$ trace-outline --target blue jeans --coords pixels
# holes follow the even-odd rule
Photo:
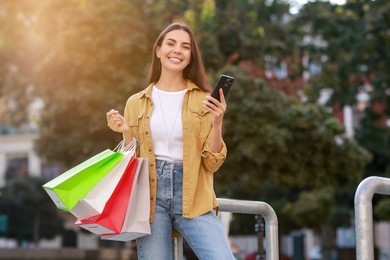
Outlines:
[[[137,249],[138,259],[154,260],[155,259],[168,260],[173,259],[172,232],[172,228],[175,228],[185,239],[199,259],[204,260],[223,260],[234,259],[232,252],[222,226],[220,222],[213,211],[192,219],[182,217],[182,190],[183,168],[182,163],[175,163],[166,161],[156,160],[157,174],[157,196],[154,220],[151,226],[151,235],[145,236],[137,239]]]

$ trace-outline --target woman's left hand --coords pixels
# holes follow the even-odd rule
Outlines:
[[[220,128],[222,128],[223,120],[224,115],[227,107],[226,101],[222,89],[220,89],[219,92],[220,97],[220,101],[210,96],[206,96],[206,100],[202,102],[204,106],[213,116],[213,127]]]

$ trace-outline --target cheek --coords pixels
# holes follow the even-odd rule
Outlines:
[[[188,62],[189,65],[192,61],[193,60],[192,57],[191,53],[188,53],[186,56],[186,58]]]

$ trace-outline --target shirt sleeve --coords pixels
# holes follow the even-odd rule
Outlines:
[[[131,122],[132,122],[132,116],[134,119],[134,116],[136,113],[135,107],[137,107],[133,104],[136,102],[135,95],[133,95],[127,100],[124,111],[124,118],[127,123],[130,127],[132,132],[133,137],[136,141],[136,156],[139,157],[140,155],[140,142],[138,134],[135,130]]]
[[[212,152],[210,148],[210,136],[209,136],[206,141],[204,148],[201,153],[202,158],[202,162],[204,166],[205,169],[209,172],[213,173],[217,171],[222,165],[226,158],[227,154],[227,149],[226,145],[222,140],[222,147],[220,151],[218,152]]]

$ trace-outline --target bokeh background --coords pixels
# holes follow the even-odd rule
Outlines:
[[[225,119],[224,137],[229,153],[225,164],[215,175],[216,196],[226,198],[265,201],[275,209],[279,219],[280,255],[286,259],[354,259],[353,200],[358,183],[370,175],[390,177],[390,2],[386,0],[347,0],[341,3],[322,1],[301,2],[282,0],[79,0],[0,0],[0,248],[71,248],[94,251],[114,247],[116,256],[120,250],[135,249],[133,244],[103,242],[74,227],[70,214],[57,210],[40,185],[106,148],[114,148],[121,138],[107,128],[105,113],[112,108],[122,111],[128,97],[146,87],[148,70],[153,44],[160,31],[173,21],[186,22],[193,28],[202,52],[211,85],[222,73],[234,76],[236,80],[228,98],[228,108]],[[257,220],[252,215],[234,215],[228,227],[229,235],[237,248],[237,259],[251,259],[257,249],[248,245],[259,237],[255,227]],[[380,259],[390,259],[389,233],[390,201],[388,197],[376,195],[373,200],[376,225],[376,245]],[[296,238],[304,244],[297,248]]]

